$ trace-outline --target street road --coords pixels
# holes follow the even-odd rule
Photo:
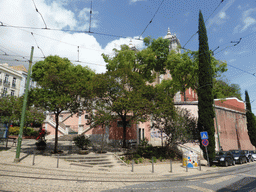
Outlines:
[[[207,192],[214,192],[212,191],[223,192],[233,191],[240,192],[256,192],[256,172],[255,170],[256,166],[256,162],[240,165],[236,165],[227,169],[224,169],[214,173],[195,175],[192,177],[183,177],[177,178],[173,180],[165,180],[153,182],[147,182],[140,184],[129,186],[120,189],[110,190],[105,190],[105,192],[110,192],[108,191],[115,192],[119,191],[126,192],[144,191],[157,192],[169,192],[173,191],[178,192],[183,192],[187,191],[192,192],[196,192],[200,191]]]
[[[139,175],[133,174],[135,175],[120,173],[95,173],[70,170],[36,168],[32,167],[10,165],[4,164],[0,164],[0,191],[34,191],[38,192],[45,191],[83,191],[87,192],[104,191],[108,192],[117,191],[133,192],[138,191],[164,191],[168,192],[173,191],[182,192],[187,191],[191,192],[198,191],[216,191],[220,192],[229,191],[256,191],[256,162],[248,163],[249,164],[238,165],[214,172],[195,175],[190,177],[176,177],[170,173],[163,176],[159,176],[152,174]]]

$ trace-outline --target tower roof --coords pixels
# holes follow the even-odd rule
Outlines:
[[[166,37],[165,35],[164,39],[171,39],[177,36],[174,34],[172,35],[168,26],[168,31]]]

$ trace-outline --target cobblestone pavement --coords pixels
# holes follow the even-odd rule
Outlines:
[[[115,189],[143,183],[146,182],[155,182],[171,180],[173,181],[183,179],[181,178],[201,174],[205,174],[215,172],[225,168],[219,167],[210,167],[202,166],[201,172],[197,169],[188,169],[188,172],[182,167],[180,162],[174,163],[172,165],[172,172],[170,172],[170,163],[158,164],[157,162],[154,166],[154,174],[152,171],[152,165],[135,165],[132,173],[132,166],[124,166],[117,164],[110,168],[101,169],[93,167],[87,167],[71,165],[71,163],[62,159],[58,160],[57,156],[50,153],[38,153],[34,156],[33,149],[35,141],[28,140],[24,140],[22,144],[22,150],[20,157],[20,162],[14,164],[14,160],[16,155],[16,147],[12,147],[9,149],[0,151],[0,190],[3,191],[99,191]],[[109,155],[115,158],[115,153],[109,153]],[[59,145],[70,144],[64,142]]]

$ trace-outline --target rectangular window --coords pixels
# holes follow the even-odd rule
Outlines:
[[[4,87],[2,95],[5,97],[7,94],[7,89],[8,88]]]
[[[17,78],[13,77],[12,86],[14,89],[16,86],[16,79]]]
[[[15,91],[13,90],[11,90],[11,96],[14,96],[15,95]]]
[[[9,75],[7,74],[6,73],[4,82],[7,83],[8,83]]]

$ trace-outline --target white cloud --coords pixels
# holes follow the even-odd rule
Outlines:
[[[223,42],[223,38],[222,37],[219,41],[219,43],[222,43]]]
[[[226,14],[225,12],[229,9],[229,8],[235,1],[236,0],[231,0],[229,1],[228,1],[226,5],[211,19],[209,19],[209,23],[207,24],[207,28],[208,28],[212,27],[210,26],[214,24],[220,25],[226,22],[229,18]]]
[[[238,9],[241,9],[242,8],[240,4],[238,7]]]
[[[221,19],[225,19],[226,17],[226,13],[224,12],[220,12],[219,15],[220,20]]]
[[[242,13],[242,17],[241,19],[243,23],[243,26],[240,25],[240,24],[235,27],[233,33],[240,33],[246,31],[249,27],[254,25],[256,24],[256,20],[252,17],[250,16],[254,13],[256,13],[256,8],[252,9],[254,8],[251,8],[247,10]]]
[[[1,49],[8,53],[8,54],[26,56],[28,60],[31,49],[31,46],[35,46],[33,62],[39,61],[38,57],[43,57],[43,53],[37,48],[37,44],[43,51],[45,56],[54,55],[58,55],[61,57],[66,57],[74,62],[78,60],[78,45],[79,47],[79,61],[83,61],[80,63],[83,67],[87,65],[98,73],[106,72],[105,64],[106,65],[101,55],[103,53],[110,54],[113,48],[117,48],[124,43],[129,44],[131,38],[121,38],[108,43],[105,48],[102,47],[95,37],[90,34],[84,33],[70,33],[62,31],[52,30],[47,30],[19,29],[15,28],[1,27],[0,33]],[[39,11],[43,16],[48,28],[55,29],[69,28],[72,29],[88,29],[88,24],[89,20],[88,15],[89,8],[84,8],[79,12],[76,13],[69,10],[63,6],[63,3],[59,3],[60,1],[51,2],[46,4],[44,0],[37,0],[36,5]],[[20,26],[26,26],[42,28],[45,27],[41,17],[36,11],[32,1],[16,0],[9,0],[7,1],[0,1],[0,15],[1,21],[5,24]],[[143,45],[143,41],[133,41],[133,43],[137,48],[141,48]],[[93,18],[92,27],[97,27],[99,21]],[[0,57],[0,63],[6,62],[3,57]],[[14,64],[22,64],[26,65],[28,63],[19,63],[15,62]],[[34,39],[30,32],[33,32],[35,39]],[[98,14],[95,10],[93,14]]]
[[[233,62],[236,61],[236,59],[232,59],[228,61],[231,63]]]
[[[134,3],[140,1],[146,1],[144,0],[130,0],[130,3]]]

